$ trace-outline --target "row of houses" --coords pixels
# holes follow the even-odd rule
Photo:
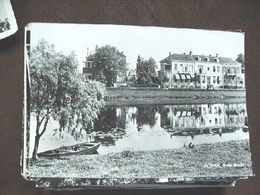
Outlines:
[[[207,89],[230,88],[245,88],[245,77],[244,66],[240,63],[230,58],[224,57],[220,57],[218,54],[214,56],[210,55],[194,55],[190,51],[187,55],[186,53],[180,54],[170,54],[165,58],[160,61],[160,72],[167,76],[167,80],[164,84],[165,87],[170,88],[194,88]],[[96,79],[100,67],[96,64],[94,62],[93,56],[89,55],[84,62],[83,73],[86,79]],[[113,83],[121,82],[120,83],[124,82],[124,78],[114,74]],[[121,53],[120,52],[120,56],[126,60],[126,56]],[[140,69],[138,62],[136,70]]]
[[[245,88],[245,77],[244,70],[241,63],[235,61],[230,58],[217,56],[218,54],[214,56],[210,55],[193,55],[191,51],[190,53],[177,54],[173,54],[169,53],[169,56],[160,61],[160,71],[164,73],[168,79],[167,83],[164,84],[170,88],[200,88],[204,89],[215,88]]]

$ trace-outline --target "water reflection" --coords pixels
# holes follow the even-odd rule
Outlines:
[[[208,104],[186,105],[157,105],[139,106],[105,107],[100,113],[98,118],[95,122],[94,128],[89,130],[87,135],[88,139],[98,141],[102,143],[102,145],[99,150],[99,153],[118,152],[126,149],[135,150],[149,150],[173,148],[181,147],[191,141],[195,144],[208,143],[212,143],[222,141],[236,140],[249,138],[248,137],[247,129],[243,127],[247,126],[247,121],[246,106],[244,102],[239,104]]]

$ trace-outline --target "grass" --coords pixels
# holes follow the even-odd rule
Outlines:
[[[125,151],[118,153],[113,153],[102,155],[84,155],[67,157],[60,159],[54,159],[41,158],[29,167],[29,171],[32,177],[70,177],[93,178],[102,178],[106,177],[111,178],[135,178],[139,177],[144,178],[160,178],[183,177],[201,177],[205,176],[210,177],[222,177],[220,176],[230,177],[247,176],[252,175],[251,164],[251,155],[249,150],[247,140],[241,141],[232,141],[220,143],[196,145],[193,149],[187,148],[172,149],[152,151]]]

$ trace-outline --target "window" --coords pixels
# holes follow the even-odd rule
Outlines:
[[[218,65],[217,67],[217,71],[219,74],[220,70],[220,67]]]
[[[209,114],[212,114],[212,105],[208,105],[209,110]]]
[[[177,72],[178,68],[178,65],[176,63],[175,65],[175,69]]]
[[[207,70],[210,71],[210,67],[208,67]]]
[[[188,70],[187,64],[185,67],[185,72],[189,71]]]
[[[213,83],[216,83],[216,76],[213,76]]]
[[[203,114],[206,114],[206,109],[207,108],[203,107]]]
[[[220,84],[220,78],[221,77],[217,76],[217,83]]]
[[[184,69],[183,64],[180,64],[180,68],[183,73]]]
[[[216,68],[217,67],[213,66],[213,72],[216,72]]]
[[[192,72],[193,72],[193,65],[189,65],[189,71]]]
[[[202,76],[202,83],[205,83],[205,76]]]
[[[231,73],[230,67],[229,69],[228,67],[227,73]]]
[[[172,68],[171,65],[165,65],[165,71],[171,71]]]
[[[203,65],[200,65],[198,66],[199,70],[200,75],[203,71]]]
[[[88,79],[91,80],[92,78],[92,76],[90,75],[88,75]]]
[[[218,112],[218,108],[216,107],[214,107],[214,114],[217,114]]]
[[[218,119],[216,117],[215,119],[215,125],[219,124],[218,123]]]

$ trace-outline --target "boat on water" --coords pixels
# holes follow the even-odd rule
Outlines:
[[[55,157],[72,155],[79,154],[77,155],[84,154],[92,154],[96,152],[101,143],[99,142],[84,142],[86,143],[82,143],[69,146],[63,146],[59,148],[46,151],[38,153],[37,156],[40,157]]]

